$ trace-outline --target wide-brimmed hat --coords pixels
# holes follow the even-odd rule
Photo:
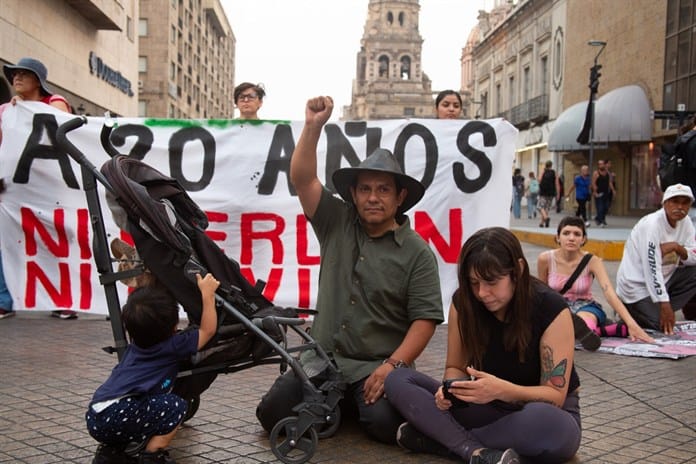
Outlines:
[[[4,65],[3,70],[6,77],[10,84],[12,84],[13,80],[14,71],[19,69],[26,70],[33,72],[39,81],[41,89],[41,93],[48,97],[53,94],[49,89],[46,82],[47,76],[47,69],[43,63],[35,59],[26,57],[20,59],[16,65]]]
[[[680,196],[684,196],[689,198],[693,203],[694,199],[694,195],[690,187],[682,184],[678,183],[668,187],[665,191],[663,195],[662,203],[674,197]]]
[[[424,196],[425,188],[421,182],[403,173],[402,169],[394,156],[389,150],[378,148],[369,156],[356,167],[352,167],[342,168],[335,171],[332,176],[332,180],[335,187],[340,196],[346,201],[352,203],[353,199],[351,193],[350,188],[355,186],[357,177],[359,173],[367,171],[389,173],[394,175],[397,181],[397,185],[407,190],[407,195],[402,203],[397,210],[398,214],[405,212],[417,203]]]

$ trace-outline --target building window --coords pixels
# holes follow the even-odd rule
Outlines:
[[[392,12],[390,10],[387,14],[387,22],[389,25],[393,24],[394,17]]]
[[[148,116],[147,111],[147,101],[139,100],[138,105],[138,117],[144,117]]]
[[[403,12],[400,12],[398,16],[398,19],[400,26],[403,26],[405,21],[405,16]]]
[[[388,77],[389,73],[389,58],[385,55],[381,55],[378,60],[379,62],[379,77]]]
[[[127,36],[129,40],[133,41],[134,40],[133,21],[131,17],[127,16],[126,29]]]
[[[147,57],[145,56],[141,56],[139,57],[138,66],[138,72],[141,73],[146,73],[148,69],[148,64]]]
[[[521,102],[525,102],[529,101],[531,92],[531,81],[530,70],[529,65],[523,69],[523,94]]]
[[[404,116],[414,116],[415,114],[415,108],[411,107],[405,107],[404,110]]]
[[[540,62],[540,94],[548,94],[548,56],[542,56]]]
[[[509,108],[512,109],[515,105],[515,80],[514,76],[509,76],[509,89],[508,87],[509,95]]]
[[[498,82],[495,87],[495,97],[496,113],[499,117],[500,116],[502,112],[502,101],[501,84]]]
[[[409,80],[411,76],[411,61],[409,57],[404,55],[401,59],[400,75],[402,80]]]
[[[139,37],[146,37],[148,34],[148,20],[145,18],[140,18],[138,24],[138,33]]]
[[[680,105],[684,105],[688,111],[696,109],[696,12],[691,2],[675,0],[669,0],[667,7],[665,50],[663,109],[668,110],[675,110]]]
[[[172,44],[176,44],[176,40],[177,34],[176,26],[172,25],[171,28],[171,35],[170,40]]]

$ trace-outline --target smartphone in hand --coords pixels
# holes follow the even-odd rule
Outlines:
[[[462,407],[467,406],[467,403],[453,395],[449,390],[453,382],[468,381],[475,380],[470,377],[463,377],[465,378],[444,379],[442,384],[444,397],[452,402],[454,407]]]

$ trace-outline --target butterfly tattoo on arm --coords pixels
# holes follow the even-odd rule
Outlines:
[[[542,385],[550,381],[552,385],[558,388],[562,388],[565,386],[566,382],[565,376],[567,368],[567,359],[564,359],[554,366],[553,359],[553,350],[547,345],[542,345],[541,368],[541,383]]]

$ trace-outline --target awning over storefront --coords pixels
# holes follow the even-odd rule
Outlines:
[[[595,101],[595,130],[594,143],[650,141],[651,137],[651,126],[649,102],[642,88],[636,85],[631,85],[612,90]],[[584,101],[573,105],[560,114],[554,123],[548,139],[548,150],[553,151],[569,151],[588,150],[589,146],[578,144],[576,140],[583,126],[588,103]]]

